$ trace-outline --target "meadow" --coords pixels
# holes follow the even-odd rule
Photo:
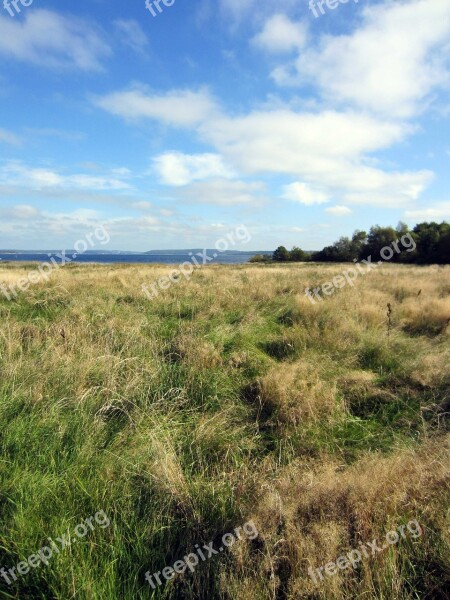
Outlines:
[[[386,264],[314,305],[304,293],[341,274],[345,264],[303,264],[206,266],[148,300],[140,287],[170,273],[169,265],[66,265],[9,301],[0,293],[0,566],[8,570],[63,534],[77,541],[10,583],[0,577],[0,598],[37,599],[335,600],[359,598],[386,600],[450,598],[450,440],[448,421],[450,410],[450,266],[428,267]],[[153,589],[145,579],[145,572],[159,572],[201,545],[215,541],[252,519],[259,536],[242,541]],[[365,557],[355,566],[315,580],[308,573],[413,520],[421,524],[421,537],[406,536],[374,556]],[[34,267],[10,262],[0,266],[0,283],[14,284]],[[102,510],[111,524],[94,527],[82,538],[74,539],[74,527]]]

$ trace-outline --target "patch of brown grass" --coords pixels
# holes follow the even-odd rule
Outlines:
[[[318,598],[329,600],[340,600],[360,597],[400,599],[406,598],[404,586],[406,565],[402,557],[404,544],[409,547],[410,557],[425,565],[438,533],[449,542],[450,454],[450,436],[427,444],[419,451],[403,449],[388,457],[368,455],[349,468],[332,461],[325,465],[297,462],[279,471],[262,487],[259,504],[251,514],[262,535],[262,548],[258,551],[250,544],[237,548],[236,563],[248,580],[254,580],[254,591],[249,583],[240,599],[251,600],[258,598]],[[416,540],[400,540],[398,544],[372,558],[364,558],[356,570],[347,569],[316,583],[308,576],[308,569],[321,567],[367,542],[378,539],[380,548],[387,532],[416,519],[424,531],[423,536]],[[265,594],[258,596],[262,581],[266,581]],[[383,578],[386,572],[390,572],[391,582]],[[434,575],[443,577],[443,571]]]

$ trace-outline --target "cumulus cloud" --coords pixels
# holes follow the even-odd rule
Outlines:
[[[283,193],[283,198],[306,205],[312,205],[325,203],[329,201],[329,196],[322,191],[313,188],[305,183],[299,182],[294,182],[294,183],[284,186]]]
[[[296,112],[288,109],[256,111],[241,117],[221,117],[204,122],[199,131],[203,138],[217,147],[226,158],[233,158],[235,163],[247,170],[285,173],[324,172],[337,161],[354,160],[366,153],[387,148],[403,139],[410,130],[408,126],[378,119],[352,111],[344,112],[329,110],[317,113]]]
[[[281,53],[303,48],[307,40],[307,29],[305,24],[292,21],[285,15],[281,14],[277,14],[267,19],[261,32],[252,39],[252,43],[256,46],[268,52],[277,53]]]
[[[315,46],[303,50],[294,62],[277,67],[271,75],[279,85],[315,85],[326,99],[335,102],[349,103],[360,108],[391,117],[409,118],[417,113],[429,99],[431,91],[440,86],[449,87],[449,74],[446,64],[450,56],[450,3],[446,0],[414,0],[407,2],[385,3],[364,8],[362,12],[362,25],[349,35],[323,35]]]
[[[326,208],[325,210],[326,212],[335,216],[346,216],[351,214],[353,212],[348,207],[344,206],[336,205],[337,206]]]
[[[344,190],[343,199],[346,203],[390,207],[406,207],[418,199],[434,178],[434,173],[427,170],[412,172],[384,172],[378,169],[363,166],[360,168],[344,174],[343,185]]]
[[[0,16],[0,55],[49,68],[75,68],[87,71],[97,71],[102,70],[102,61],[113,53],[101,33],[90,24],[73,16],[67,17],[52,11],[38,8],[27,11],[23,20],[13,19],[7,16]]]
[[[204,124],[200,129],[202,137],[214,145],[230,164],[249,174],[274,173],[300,177],[304,183],[330,194],[341,194],[345,203],[361,203],[379,205],[403,206],[417,199],[433,178],[433,173],[429,171],[407,172],[387,171],[367,165],[367,159],[373,152],[387,148],[404,139],[412,130],[408,125],[388,121],[351,111],[347,112],[325,111],[318,113],[297,113],[291,110],[256,111],[244,117],[221,117]]]
[[[415,130],[407,123],[369,115],[355,110],[339,111],[330,109],[319,112],[298,112],[288,108],[256,110],[240,116],[228,116],[203,92],[181,92],[173,91],[162,97],[151,97],[140,92],[111,94],[112,101],[100,102],[101,106],[127,119],[134,115],[156,119],[176,127],[188,126],[195,131],[202,141],[212,146],[236,172],[251,175],[272,173],[293,176],[312,187],[333,195],[340,194],[344,203],[361,203],[402,207],[417,199],[433,178],[433,173],[425,170],[414,172],[388,171],[369,165],[372,153],[389,148],[405,139]],[[222,169],[222,163],[208,159],[170,153],[157,163],[160,174],[173,184],[181,185],[195,178],[196,168],[205,171],[207,162],[209,168]],[[165,98],[173,99],[178,111],[168,109]]]
[[[224,178],[223,165],[228,165],[240,178],[272,174],[285,176],[296,183],[283,189],[283,198],[306,204],[322,203],[333,197],[339,208],[357,204],[408,209],[416,203],[433,180],[435,174],[428,169],[403,170],[394,162],[375,160],[376,154],[402,144],[419,130],[413,119],[429,102],[433,92],[440,86],[450,86],[450,76],[446,69],[446,61],[450,56],[450,5],[448,0],[410,0],[396,3],[390,2],[361,8],[360,17],[350,33],[324,35],[315,40],[309,39],[303,26],[284,15],[266,16],[253,43],[271,52],[299,50],[298,58],[280,67],[273,73],[278,82],[308,86],[308,92],[316,97],[311,104],[284,104],[279,100],[271,105],[233,114],[222,109],[206,90],[174,90],[158,96],[142,88],[111,94],[97,101],[98,106],[128,120],[137,117],[154,119],[174,127],[189,127],[212,151],[204,156],[221,156],[220,161],[171,153],[162,154],[156,165],[164,182],[183,186],[210,176]],[[227,7],[230,14],[248,15],[257,6],[253,0],[233,1]]]
[[[209,153],[193,155],[189,155],[175,152],[169,152],[159,156],[154,159],[154,167],[163,183],[175,186],[182,186],[197,180],[201,180],[213,178],[230,178],[234,175],[225,165],[221,156]]]

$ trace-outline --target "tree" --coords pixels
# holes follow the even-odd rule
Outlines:
[[[273,254],[273,261],[278,262],[286,262],[290,259],[290,255],[287,249],[283,246],[279,246],[275,251]]]
[[[409,233],[409,228],[407,224],[401,221],[400,220],[396,228],[397,235],[399,238]]]
[[[250,258],[249,261],[251,263],[264,263],[269,262],[271,261],[271,257],[269,255],[265,254],[257,254]]]
[[[417,262],[424,264],[448,264],[450,261],[450,256],[448,252],[448,243],[447,239],[450,234],[450,225],[444,222],[440,224],[435,222],[425,223],[417,224],[413,230],[413,235],[416,241],[417,247]]]
[[[367,233],[364,231],[356,230],[352,236],[351,249],[351,256],[352,260],[358,259],[365,246],[367,242]]]
[[[376,225],[370,229],[369,234],[367,238],[367,242],[362,249],[360,256],[361,259],[367,259],[370,255],[373,261],[377,262],[382,259],[380,252],[387,246],[391,247],[392,245],[398,238],[397,232],[391,227],[383,227]],[[394,254],[393,260],[397,259],[399,254]]]
[[[360,254],[366,243],[367,236],[366,232],[357,230],[353,235],[351,239],[347,237],[341,237],[336,243],[331,246],[326,247],[321,251],[313,255],[312,260],[322,262],[350,262],[359,258]]]
[[[390,260],[394,262],[401,262],[425,264],[450,264],[450,224],[445,222],[439,224],[435,222],[417,224],[411,232],[407,224],[399,222],[396,228],[376,226],[372,227],[368,234],[364,231],[356,230],[351,239],[347,237],[342,237],[332,245],[325,247],[321,251],[309,254],[296,247],[289,253],[284,246],[280,246],[274,253],[274,260],[281,261],[294,260],[311,260],[317,262],[349,262],[366,259],[371,256],[373,263],[382,260]],[[390,248],[394,252],[387,252],[381,257],[381,251],[385,248]],[[416,249],[411,240],[415,241]]]
[[[303,262],[307,260],[307,256],[305,252],[301,249],[297,247],[293,247],[290,253],[289,254],[289,260],[293,262]]]
[[[438,264],[450,264],[450,226],[448,226],[448,232],[442,234],[438,244]]]

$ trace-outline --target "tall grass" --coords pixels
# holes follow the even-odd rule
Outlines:
[[[0,295],[0,565],[10,568],[99,510],[104,510],[111,520],[110,528],[98,529],[9,586],[0,578],[0,597],[25,599],[202,599],[251,600],[375,598],[384,599],[448,598],[449,590],[449,453],[448,416],[450,404],[450,268],[386,266],[314,306],[304,295],[305,287],[315,287],[342,271],[342,265],[282,265],[207,266],[149,301],[139,287],[169,272],[169,266],[71,265],[53,272],[49,283],[36,284],[12,303]],[[320,566],[411,519],[418,519],[425,532],[419,540],[402,540],[387,553],[316,585],[308,575],[307,568]],[[243,542],[152,591],[143,574],[161,571],[200,544],[214,540],[252,518],[259,529],[259,538]],[[13,283],[32,267],[9,264],[0,268],[0,282]],[[385,312],[388,302],[392,308],[389,326]]]

